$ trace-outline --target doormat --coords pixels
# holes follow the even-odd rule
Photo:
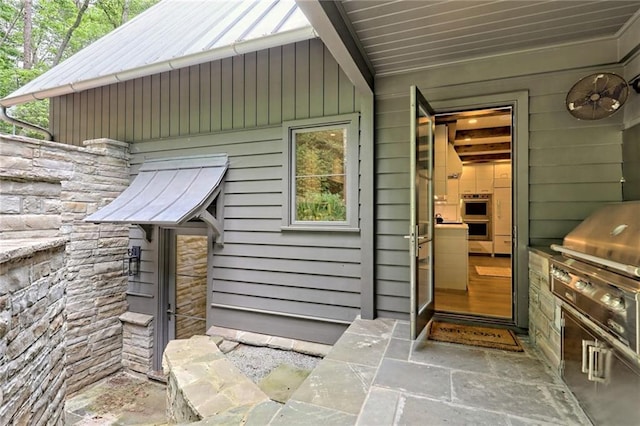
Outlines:
[[[429,339],[437,341],[461,344],[519,352],[523,352],[524,350],[511,330],[479,326],[472,326],[468,325],[447,323],[434,321],[431,326],[429,333]]]
[[[476,271],[479,275],[486,276],[509,277],[511,277],[511,268],[507,267],[482,266],[476,265],[475,267]]]

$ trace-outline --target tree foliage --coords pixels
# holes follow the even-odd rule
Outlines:
[[[0,5],[0,98],[4,98],[36,77],[142,12],[160,0],[1,0]],[[48,102],[44,100],[10,108],[10,114],[15,118],[48,128]],[[42,137],[19,128],[15,129],[8,123],[0,122],[0,132],[23,134],[36,137]]]
[[[346,221],[345,171],[346,137],[345,129],[341,128],[300,132],[296,133],[295,142],[295,180],[296,202],[296,221]]]

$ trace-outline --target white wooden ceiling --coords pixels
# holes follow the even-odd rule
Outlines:
[[[640,11],[640,1],[607,0],[589,1],[564,0],[546,1],[518,0],[490,1],[474,0],[470,1],[458,0],[383,1],[379,0],[342,0],[341,4],[375,72],[379,76],[469,59],[602,37],[615,36],[634,15]]]

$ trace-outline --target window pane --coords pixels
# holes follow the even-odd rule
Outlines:
[[[346,129],[342,128],[311,131],[299,131],[295,133],[295,220],[300,221],[346,221],[346,166],[345,162],[346,146]]]

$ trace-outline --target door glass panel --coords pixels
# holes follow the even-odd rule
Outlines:
[[[207,236],[193,235],[176,235],[175,305],[175,339],[186,339],[196,335],[204,335],[206,331],[207,262]]]
[[[433,121],[421,104],[418,108],[417,136],[416,186],[418,205],[417,213],[418,237],[418,251],[417,255],[418,269],[418,315],[433,300],[431,265],[431,244],[432,237],[431,224],[433,201],[431,184],[432,180],[432,163],[433,159],[432,131]]]
[[[412,113],[411,130],[412,134],[411,143],[411,171],[410,192],[411,196],[410,239],[411,297],[410,304],[411,336],[414,340],[422,331],[433,315],[434,309],[433,264],[433,163],[434,155],[434,121],[430,106],[414,85],[411,89],[411,105]]]

